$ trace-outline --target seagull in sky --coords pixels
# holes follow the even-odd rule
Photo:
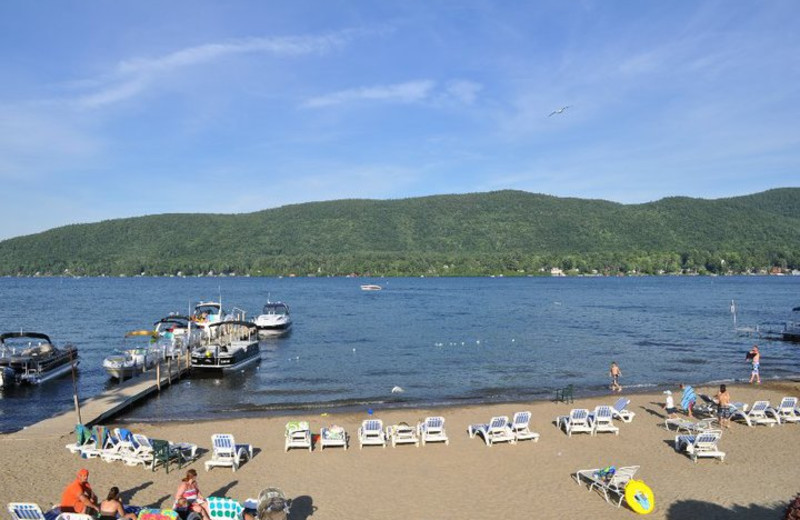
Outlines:
[[[548,116],[548,117],[552,117],[554,115],[561,114],[571,106],[569,105],[565,105],[567,106],[563,106],[560,108],[551,112]]]

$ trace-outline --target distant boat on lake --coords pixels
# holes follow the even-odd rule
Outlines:
[[[68,345],[63,348],[56,348],[46,334],[35,332],[11,332],[0,335],[0,387],[16,384],[38,384],[62,375],[71,369],[73,360],[77,366],[77,350],[73,345]]]
[[[360,286],[362,291],[378,291],[382,290],[382,286],[375,284],[363,284]]]

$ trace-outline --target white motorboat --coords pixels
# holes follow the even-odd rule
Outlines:
[[[288,305],[282,302],[273,302],[267,301],[262,310],[262,313],[255,318],[254,322],[258,329],[259,337],[279,337],[287,334],[291,331],[292,321]]]
[[[164,357],[174,359],[184,355],[201,344],[203,336],[203,331],[190,317],[178,315],[170,315],[154,323],[154,336],[156,336],[156,343],[163,351]]]
[[[105,358],[103,362],[103,367],[111,378],[121,380],[133,377],[155,366],[164,356],[164,350],[152,343],[156,338],[152,330],[136,330],[126,334],[126,344],[133,340],[146,341],[146,344],[124,348],[118,352]]]
[[[360,286],[362,291],[378,291],[382,290],[382,286],[375,284],[363,284]]]
[[[35,332],[21,332],[4,333],[0,335],[0,387],[18,384],[38,384],[63,375],[70,371],[73,366],[77,366],[79,361],[76,347],[69,345],[59,348],[54,345],[46,334]]]
[[[211,333],[220,329],[211,329],[210,326],[221,321],[240,320],[245,320],[245,312],[240,309],[234,307],[231,311],[224,310],[221,302],[213,301],[201,301],[196,304],[190,317],[203,332],[203,336],[208,339],[212,339]]]
[[[214,339],[192,351],[191,358],[191,365],[193,370],[208,371],[225,371],[243,368],[260,360],[260,352],[258,342],[258,330],[255,323],[237,320],[232,320],[211,324],[211,335]]]

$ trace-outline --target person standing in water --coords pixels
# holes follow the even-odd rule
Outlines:
[[[612,361],[610,369],[609,374],[611,378],[611,382],[610,389],[614,392],[621,392],[622,388],[619,383],[619,379],[621,376],[621,371],[619,367],[614,360]]]
[[[757,384],[761,384],[759,369],[760,365],[760,354],[758,346],[755,344],[748,354],[746,359],[751,361],[752,365],[751,376],[749,382],[751,385],[755,380]]]

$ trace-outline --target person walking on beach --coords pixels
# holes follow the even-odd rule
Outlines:
[[[614,392],[621,392],[622,388],[619,383],[619,379],[621,375],[621,371],[619,367],[614,360],[612,361],[610,369],[609,374],[611,378],[611,382],[610,389]]]
[[[668,418],[672,419],[677,418],[677,409],[675,408],[674,401],[671,390],[667,390],[663,392],[666,396],[665,401],[665,411],[668,415]]]
[[[745,360],[750,360],[752,364],[751,376],[749,382],[751,385],[755,379],[757,384],[761,384],[759,369],[760,365],[760,354],[758,346],[754,345],[752,349],[748,353]]]
[[[731,397],[727,389],[725,384],[721,384],[719,390],[719,391],[715,396],[718,406],[718,419],[722,427],[730,428],[730,419],[732,414],[730,407]]]
[[[97,514],[99,511],[99,506],[96,494],[92,491],[91,486],[88,481],[89,471],[84,468],[78,471],[76,479],[69,484],[63,491],[60,504],[60,508],[61,512],[68,512],[92,514]]]

